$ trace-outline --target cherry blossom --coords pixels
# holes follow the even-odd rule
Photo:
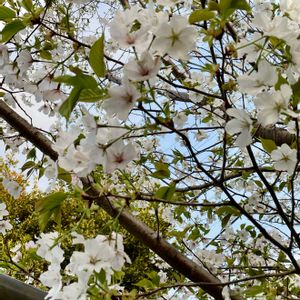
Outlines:
[[[240,133],[235,143],[240,147],[244,147],[250,144],[252,141],[251,131],[252,127],[252,121],[248,114],[243,110],[239,109],[231,108],[226,111],[228,115],[233,117],[235,118],[231,120],[227,123],[225,128],[228,133],[232,135],[238,133]]]
[[[297,161],[297,153],[296,149],[291,149],[287,144],[283,144],[283,145],[276,149],[271,152],[271,156],[274,161],[275,161],[274,166],[275,169],[281,171],[287,171],[289,175],[292,175],[295,169],[295,168]]]
[[[242,75],[238,77],[238,83],[241,91],[254,96],[265,89],[269,86],[274,86],[276,83],[278,79],[278,74],[277,76],[276,68],[271,65],[266,61],[265,60],[261,60],[258,64],[257,71],[252,70],[247,73]]]
[[[255,105],[259,110],[258,117],[258,121],[264,126],[268,125],[273,124],[278,121],[279,117],[282,112],[286,112],[294,116],[294,114],[288,110],[288,106],[290,98],[292,94],[291,88],[287,84],[281,86],[280,91],[275,91],[265,92],[258,94],[254,101]]]
[[[19,197],[21,193],[22,189],[16,181],[10,180],[6,178],[4,178],[2,182],[2,183],[5,188],[14,199],[19,198]]]
[[[197,34],[196,30],[191,26],[189,26],[188,21],[185,17],[177,15],[173,15],[168,24],[163,24],[158,28],[156,33],[156,37],[152,45],[153,50],[157,51],[157,54],[162,56],[166,53],[176,59],[187,59],[188,55],[190,51],[194,50],[196,44]]]
[[[17,61],[18,67],[20,70],[21,74],[25,74],[26,72],[32,64],[33,63],[33,59],[30,52],[28,50],[24,50],[20,52],[18,57],[16,61]]]
[[[134,85],[130,83],[127,79],[123,79],[122,86],[111,87],[108,92],[109,98],[105,100],[102,106],[106,111],[110,115],[115,115],[121,120],[126,120],[130,111],[134,107],[136,102],[141,96],[141,95]]]
[[[4,66],[5,66],[9,63],[9,59],[8,48],[6,45],[0,45],[0,69],[2,73],[2,71]]]
[[[9,221],[7,220],[0,220],[0,233],[4,235],[5,234],[7,234],[5,233],[13,228],[13,227]]]
[[[119,43],[120,47],[126,48],[134,46],[137,50],[141,51],[146,49],[146,47],[150,44],[151,40],[151,36],[149,34],[149,27],[142,24],[140,28],[136,30],[132,30],[134,25],[134,21],[136,20],[139,13],[139,9],[135,6],[124,11],[118,11],[115,15],[113,20],[110,24],[110,31],[111,37]]]
[[[111,145],[106,151],[106,160],[104,165],[106,172],[111,172],[117,169],[123,170],[126,167],[128,163],[137,157],[137,152],[133,144],[131,143],[125,144],[123,141],[119,140]]]
[[[6,208],[6,204],[4,203],[0,203],[0,220],[4,219],[2,218],[4,217],[9,215],[9,214]]]
[[[125,66],[124,69],[124,73],[130,80],[137,81],[141,81],[148,80],[154,78],[157,74],[160,68],[160,59],[157,57],[153,59],[149,52],[144,52],[141,56],[141,57],[138,61],[134,59],[129,61]]]

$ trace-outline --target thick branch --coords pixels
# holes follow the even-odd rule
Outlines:
[[[270,126],[266,127],[259,126],[256,131],[255,133],[255,137],[260,137],[266,139],[273,140],[277,146],[279,146],[285,143],[289,145],[293,145],[291,144],[296,141],[296,135],[294,135],[290,133],[286,130],[282,128],[278,128],[274,126]]]
[[[26,139],[39,149],[43,153],[49,156],[52,160],[57,160],[58,156],[56,152],[52,148],[52,142],[47,138],[36,128],[31,125],[24,119],[12,110],[5,102],[1,100],[0,103],[0,117],[2,118],[11,126],[17,131]]]
[[[125,210],[120,210],[114,207],[106,197],[100,197],[98,192],[92,187],[86,179],[82,179],[84,186],[89,187],[88,194],[96,198],[96,203],[112,217],[118,217],[121,225],[130,233],[147,246],[173,267],[175,269],[193,282],[199,282],[210,283],[217,286],[203,285],[199,285],[202,289],[217,299],[223,299],[221,282],[207,271],[203,268],[185,256],[162,238],[157,238],[157,233],[148,227]],[[0,116],[7,121],[9,125],[19,132],[24,137],[45,154],[50,156],[55,161],[59,155],[52,149],[52,142],[48,139],[36,128],[31,125],[21,117],[2,101],[0,101]],[[233,296],[232,299],[242,299],[238,296]]]

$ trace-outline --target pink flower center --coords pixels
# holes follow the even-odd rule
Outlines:
[[[114,155],[114,162],[118,163],[122,163],[124,160],[123,153],[117,153],[115,154]]]

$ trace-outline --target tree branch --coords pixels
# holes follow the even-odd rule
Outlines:
[[[96,203],[112,217],[118,217],[120,223],[127,231],[133,235],[140,241],[147,246],[171,266],[189,279],[194,282],[202,282],[206,284],[198,285],[205,291],[216,299],[223,299],[222,292],[222,285],[220,280],[212,275],[203,268],[182,254],[177,249],[161,238],[157,239],[157,234],[155,232],[124,209],[121,210],[113,206],[107,197],[99,196],[99,192],[95,188],[91,186],[89,181],[85,178],[81,178],[84,186],[88,188],[87,193],[91,196],[96,198]],[[0,101],[0,117],[4,119],[11,126],[46,155],[50,156],[53,160],[57,160],[58,156],[56,152],[52,148],[52,142],[47,138],[36,128],[31,125],[8,106],[4,101]],[[243,299],[239,296],[233,295],[232,300],[238,300]]]

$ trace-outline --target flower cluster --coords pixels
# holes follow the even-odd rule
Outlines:
[[[86,136],[80,140],[80,143],[75,148],[74,143],[77,139],[80,132],[79,128],[74,128],[68,132],[62,132],[53,147],[59,153],[59,165],[67,171],[72,171],[79,176],[86,176],[98,165],[103,165],[105,171],[110,173],[117,169],[123,170],[127,165],[131,161],[137,157],[137,152],[136,148],[132,142],[126,142],[122,139],[127,130],[120,128],[119,121],[113,118],[109,118],[105,123],[96,121],[94,117],[86,111],[83,120],[86,130]],[[104,127],[114,126],[116,128],[109,130]]]
[[[8,220],[4,220],[4,217],[9,215],[8,211],[6,209],[6,205],[4,203],[0,203],[0,233],[4,235],[8,231],[12,229],[13,228],[11,224]]]
[[[60,264],[64,261],[64,253],[59,242],[59,236],[57,232],[42,234],[37,241],[37,249],[36,253],[43,258],[49,263],[48,270],[40,275],[40,280],[42,284],[50,288],[46,298],[49,299],[87,299],[87,291],[92,283],[97,281],[95,274],[105,271],[106,284],[111,285],[111,279],[115,271],[120,271],[126,262],[130,264],[130,259],[124,251],[123,241],[122,236],[116,233],[112,233],[109,237],[99,235],[92,239],[86,239],[81,235],[73,232],[73,245],[83,245],[84,251],[74,251],[71,256],[68,264],[63,271]],[[69,284],[63,284],[63,273],[77,280]]]
[[[22,189],[21,187],[16,181],[5,178],[4,178],[2,182],[2,184],[7,191],[12,197],[16,199],[20,196]]]

